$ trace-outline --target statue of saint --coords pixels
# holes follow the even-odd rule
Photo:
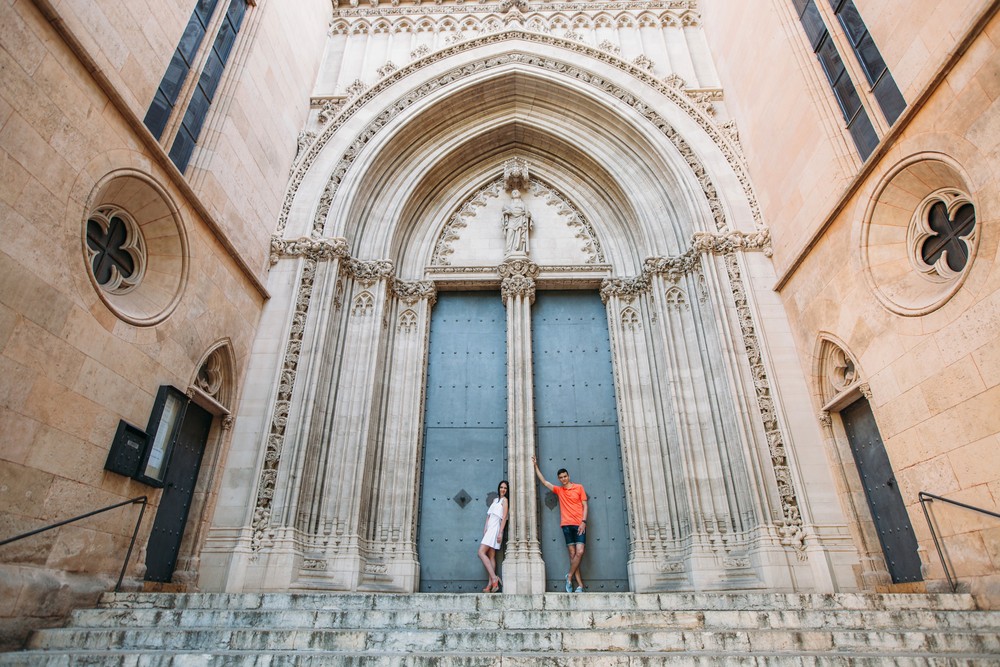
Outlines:
[[[502,227],[505,239],[505,255],[527,255],[529,247],[529,232],[532,226],[532,221],[530,213],[521,199],[519,190],[515,189],[511,193],[511,202],[503,208],[502,217]]]

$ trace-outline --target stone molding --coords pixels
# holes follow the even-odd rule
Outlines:
[[[697,123],[722,152],[743,188],[756,225],[763,228],[762,216],[739,145],[731,142],[732,130],[720,128],[683,90],[658,79],[643,68],[611,54],[569,39],[517,29],[490,34],[442,49],[401,68],[346,103],[313,143],[296,168],[288,186],[276,230],[280,234],[287,224],[292,204],[306,173],[333,135],[362,107],[376,96],[405,77],[444,59],[482,46],[515,39],[556,46],[618,68],[666,96]],[[687,143],[665,119],[634,95],[611,82],[575,65],[550,58],[519,53],[507,53],[463,65],[424,83],[384,110],[361,132],[334,168],[322,193],[313,221],[313,232],[321,234],[332,202],[347,171],[365,145],[394,118],[427,95],[467,77],[514,62],[571,76],[579,83],[595,87],[632,107],[656,127],[679,151],[698,180],[711,207],[717,230],[726,230],[725,214],[706,169]]]
[[[697,12],[697,0],[622,0],[602,2],[594,1],[532,2],[525,0],[507,0],[469,4],[463,2],[435,0],[433,5],[421,1],[391,0],[385,5],[376,0],[333,0],[334,18],[331,24],[331,33],[339,29],[339,23],[346,19],[373,19],[372,28],[385,32],[384,24],[377,19],[392,17],[414,17],[408,21],[414,28],[433,16],[444,16],[458,14],[464,17],[485,14],[494,17],[509,13],[526,22],[545,13],[570,13],[575,19],[578,13],[599,11],[608,15],[607,20],[613,20],[616,27],[622,20],[622,12],[640,12],[644,18],[654,10],[663,10],[663,26],[687,27],[700,25],[700,17]],[[445,25],[445,29],[458,29],[459,22],[453,19]],[[390,24],[392,31],[399,31],[394,25]]]
[[[353,278],[366,287],[370,287],[380,281],[388,279],[392,277],[394,273],[394,266],[392,260],[358,260],[352,258],[347,260],[346,265],[348,272]]]

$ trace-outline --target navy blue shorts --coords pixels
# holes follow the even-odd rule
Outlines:
[[[567,547],[574,544],[585,544],[586,540],[586,533],[581,534],[578,532],[579,526],[575,525],[566,525],[561,527]]]

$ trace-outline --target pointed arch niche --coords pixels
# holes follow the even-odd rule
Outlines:
[[[747,589],[844,590],[851,556],[838,540],[842,518],[816,515],[802,494],[809,485],[796,468],[776,374],[767,355],[766,326],[755,327],[757,290],[748,277],[769,272],[759,251],[767,249],[767,231],[755,227],[753,205],[704,115],[635,67],[577,43],[545,36],[499,33],[444,49],[396,72],[340,111],[296,168],[274,246],[273,295],[263,330],[288,332],[283,357],[261,355],[251,374],[272,385],[270,404],[248,409],[246,441],[233,447],[256,461],[232,472],[255,479],[243,518],[218,526],[207,551],[217,553],[218,577],[231,590],[313,589],[415,591],[421,569],[416,544],[424,387],[431,313],[439,291],[500,290],[507,307],[508,351],[530,336],[530,310],[536,289],[599,289],[607,311],[628,508],[628,577],[633,591]],[[508,581],[531,594],[541,561],[532,523],[539,496],[530,467],[530,400],[513,433],[509,469],[515,514],[507,567],[521,567]],[[529,165],[523,200],[535,219],[529,256],[512,259],[504,246],[499,215],[512,194],[503,166],[513,159]],[[530,377],[508,378],[508,386],[530,386]]]

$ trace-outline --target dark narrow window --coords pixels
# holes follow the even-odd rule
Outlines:
[[[852,47],[887,121],[891,125],[895,122],[906,107],[906,103],[857,9],[853,0],[829,0],[851,43]]]
[[[792,0],[801,22],[816,56],[819,60],[840,107],[849,131],[862,159],[866,159],[874,149],[878,142],[878,137],[857,92],[856,88],[848,73],[813,0]]]
[[[207,27],[218,0],[198,0],[194,10],[151,103],[144,120],[145,125],[158,140],[161,136],[176,102],[179,93],[189,73],[195,56],[205,35]]]
[[[216,36],[210,53],[172,146],[169,155],[179,170],[184,171],[189,161],[230,55],[246,12],[246,0],[230,0],[226,15]]]

